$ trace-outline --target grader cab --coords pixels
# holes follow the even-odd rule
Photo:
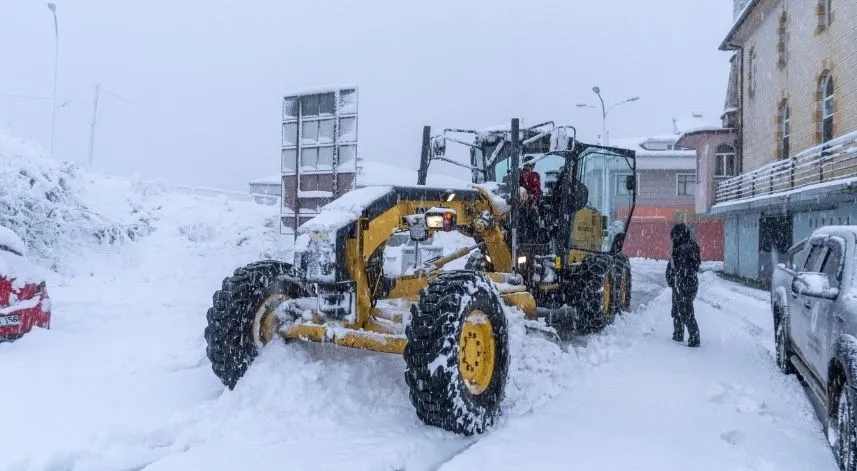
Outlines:
[[[403,355],[406,363],[405,377],[418,418],[427,424],[466,435],[483,432],[497,416],[504,393],[509,363],[508,316],[523,316],[531,328],[551,332],[592,331],[610,323],[617,312],[629,305],[630,269],[621,249],[622,232],[609,230],[618,215],[603,198],[592,197],[614,192],[614,182],[634,173],[633,152],[582,144],[573,139],[536,157],[556,167],[557,179],[545,205],[546,240],[518,241],[516,199],[510,197],[509,178],[504,186],[485,178],[468,188],[375,186],[354,190],[324,207],[318,216],[299,227],[294,263],[271,260],[255,262],[236,270],[214,295],[205,332],[207,351],[213,370],[226,386],[234,388],[262,347],[277,337],[290,341],[306,340]],[[473,239],[473,245],[426,261],[407,274],[392,277],[384,273],[383,252],[389,238],[406,231],[414,241],[425,240],[438,231],[456,231]],[[511,129],[509,158],[505,169],[517,168],[516,133]],[[464,270],[445,270],[447,263],[468,256]],[[573,181],[588,186],[588,200],[582,203]],[[502,159],[492,163],[490,176],[505,175]],[[627,219],[633,209],[633,185],[622,186],[632,194]],[[572,215],[563,213],[572,201],[578,206]]]

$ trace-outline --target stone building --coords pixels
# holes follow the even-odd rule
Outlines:
[[[740,175],[718,183],[712,213],[725,217],[725,272],[766,283],[780,253],[821,225],[850,223],[857,220],[854,179],[857,174],[857,61],[857,2],[840,0],[734,0],[737,18],[719,48],[733,53],[727,104],[723,120],[737,127],[737,165]]]

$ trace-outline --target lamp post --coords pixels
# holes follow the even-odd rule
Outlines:
[[[639,100],[639,96],[634,96],[614,104],[609,107],[605,107],[605,103],[600,92],[600,87],[596,86],[591,89],[598,97],[601,105],[602,117],[602,135],[606,146],[609,142],[607,135],[607,117],[610,111],[617,106],[622,104]],[[598,109],[598,107],[588,104],[580,103],[575,106],[582,108],[594,108]]]
[[[52,100],[51,126],[50,143],[50,151],[52,158],[54,153],[55,122],[56,114],[56,98],[57,90],[58,68],[58,23],[56,13],[56,3],[50,2],[46,4],[52,13],[55,27],[55,43],[54,66],[54,74]]]

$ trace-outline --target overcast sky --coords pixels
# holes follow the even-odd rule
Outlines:
[[[359,87],[360,151],[361,157],[417,168],[422,127],[482,127],[507,122],[513,115],[533,124],[548,119],[575,124],[583,140],[594,141],[601,128],[600,111],[574,107],[577,102],[598,103],[590,88],[599,84],[608,103],[639,95],[640,101],[616,107],[607,120],[613,138],[671,133],[673,115],[686,124],[691,113],[703,113],[707,122],[716,124],[723,109],[728,71],[728,55],[716,49],[732,22],[732,0],[653,0],[547,1],[469,0],[420,2],[368,0],[205,0],[56,0],[60,39],[56,157],[81,164],[86,161],[94,88],[100,82],[104,92],[96,130],[95,169],[107,173],[169,178],[172,182],[222,188],[245,189],[247,180],[279,173],[281,97],[290,90],[328,84],[354,84]],[[51,100],[8,96],[50,97],[53,83],[54,43],[53,19],[45,3],[38,0],[0,0],[0,126],[49,148]]]

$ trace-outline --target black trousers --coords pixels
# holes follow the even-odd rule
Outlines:
[[[673,288],[672,297],[672,309],[671,313],[674,325],[674,330],[673,339],[683,341],[685,327],[689,336],[689,343],[699,343],[700,338],[700,334],[697,322],[695,316],[693,302],[696,295],[696,290],[689,292],[682,292]]]

